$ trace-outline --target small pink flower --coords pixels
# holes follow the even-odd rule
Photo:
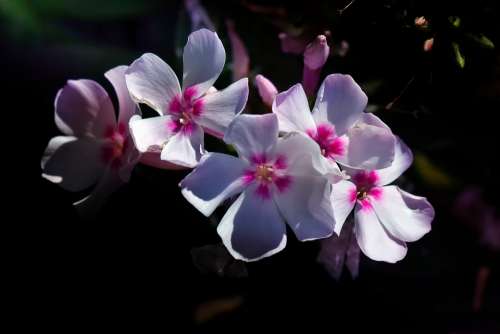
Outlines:
[[[272,107],[272,106],[274,99],[278,93],[277,89],[271,81],[259,73],[255,78],[255,84],[257,87],[260,96],[262,100],[267,106]]]
[[[328,237],[332,234],[334,227],[333,214],[329,197],[330,185],[327,176],[331,174],[338,175],[339,171],[322,159],[318,147],[308,136],[299,133],[278,139],[278,122],[276,116],[272,114],[263,115],[240,115],[232,122],[227,131],[224,140],[236,148],[240,158],[218,153],[211,153],[203,156],[199,164],[180,184],[184,197],[201,212],[208,217],[216,208],[227,199],[237,195],[237,199],[230,207],[222,219],[217,230],[225,246],[235,258],[247,261],[254,261],[274,254],[282,250],[286,244],[286,229],[284,221],[290,226],[299,240],[304,241]]]

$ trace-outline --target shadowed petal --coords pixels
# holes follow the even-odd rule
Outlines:
[[[105,73],[105,77],[110,81],[114,88],[118,98],[119,106],[119,111],[118,122],[127,125],[130,119],[134,114],[138,114],[140,111],[136,104],[132,99],[129,93],[126,83],[125,78],[125,74],[129,66],[118,66],[110,70]],[[128,133],[128,126],[125,126],[126,129]]]

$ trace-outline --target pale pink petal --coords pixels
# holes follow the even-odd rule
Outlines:
[[[42,170],[42,176],[48,180],[59,185],[63,188],[70,191],[79,191],[84,190],[95,184],[104,172],[105,168],[105,164],[102,155],[102,143],[90,138],[82,138],[59,136],[51,139],[44,153],[41,164]]]
[[[207,29],[200,29],[190,34],[186,45],[184,49],[183,58],[183,67],[184,71],[183,80],[183,90],[189,87],[196,86],[196,93],[194,97],[199,97],[204,93],[212,86],[219,76],[223,69],[226,57],[223,45],[216,33]]]
[[[167,115],[163,116],[142,119],[138,116],[134,116],[129,123],[130,132],[136,147],[140,152],[155,151],[161,150],[163,146],[173,134],[172,117]]]
[[[59,90],[55,100],[55,123],[62,132],[67,135],[73,135],[78,137],[87,136],[103,137],[109,128],[114,129],[116,125],[116,118],[112,103],[106,91],[96,81],[81,79],[83,80],[69,80],[65,86]]]
[[[278,117],[280,131],[288,132],[295,131],[301,131],[305,133],[311,130],[315,131],[316,126],[312,117],[307,98],[301,84],[296,84],[286,91],[278,94],[275,99],[272,107],[273,111]]]
[[[363,112],[360,117],[358,121],[358,124],[365,124],[374,126],[382,128],[392,132],[388,125],[382,121],[379,117],[373,114],[374,113]]]
[[[202,128],[194,124],[189,134],[181,131],[172,136],[164,146],[161,153],[161,159],[174,164],[191,168],[196,166],[201,157],[204,152],[204,134]]]
[[[354,81],[350,75],[336,74],[331,74],[326,77],[318,91],[316,102],[313,111],[313,116],[317,124],[326,123],[330,123],[334,125],[338,136],[340,136],[347,132],[358,120],[366,106],[368,98],[359,85]]]
[[[231,45],[232,55],[232,61],[233,81],[236,81],[247,76],[249,72],[250,68],[250,61],[248,53],[246,48],[243,42],[235,29],[233,20],[226,20],[227,30]]]
[[[242,191],[246,187],[243,178],[245,170],[249,165],[242,160],[232,156],[218,153],[210,153],[203,156],[195,169],[181,181],[180,185],[183,196],[196,208],[206,216],[211,215],[216,208],[226,199]]]
[[[257,87],[259,94],[261,98],[264,103],[265,104],[270,107],[272,106],[275,98],[278,93],[278,91],[274,84],[268,79],[259,73],[254,79],[254,83]]]
[[[150,53],[146,53],[132,63],[125,73],[126,83],[131,96],[136,103],[143,103],[151,107],[161,115],[167,113],[170,101],[181,92],[179,83],[176,75],[169,65],[157,56]]]
[[[431,227],[431,223],[435,214],[432,205],[428,202],[426,198],[413,195],[403,191],[394,185],[381,188],[381,193],[377,194],[377,198],[372,198],[371,201],[373,208],[378,218],[388,232],[394,237],[403,241],[409,242],[417,240],[430,231]]]
[[[333,209],[336,224],[335,225],[335,230],[334,230],[337,235],[340,235],[344,223],[349,215],[352,211],[356,202],[357,194],[357,190],[355,184],[347,180],[343,180],[332,184],[331,201]]]
[[[131,97],[128,90],[125,79],[125,74],[129,66],[118,66],[110,70],[105,73],[105,77],[110,81],[114,88],[118,98],[119,106],[119,111],[118,122],[122,124],[127,125],[131,117],[136,114],[139,114],[140,112],[138,107]],[[126,126],[126,130],[128,133],[128,126]]]
[[[237,259],[248,261],[255,261],[273,255],[285,248],[287,239],[285,224],[273,201],[261,198],[255,194],[255,189],[249,189],[242,193],[225,214],[217,228],[217,231],[228,251]]]
[[[274,153],[278,136],[278,121],[275,114],[253,115],[242,114],[238,116],[232,121],[227,130],[224,137],[224,141],[230,145],[234,145],[240,156],[250,161],[254,155],[269,154],[271,157]]]
[[[407,145],[398,137],[395,138],[395,148],[394,159],[392,163],[389,167],[382,169],[376,171],[379,177],[379,185],[386,185],[394,181],[400,176],[409,168],[413,161],[413,155],[411,151]]]
[[[404,258],[407,252],[407,248],[405,243],[391,236],[384,228],[381,224],[372,208],[368,206],[361,207],[360,205],[356,205],[355,210],[355,233],[359,247],[367,257],[373,260],[394,263]]]
[[[235,116],[241,112],[245,106],[248,98],[248,78],[244,78],[227,87],[226,89],[209,94],[203,97],[203,110],[196,122],[204,128],[207,132],[220,138],[222,138],[228,126]]]

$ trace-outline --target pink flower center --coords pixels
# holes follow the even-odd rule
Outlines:
[[[106,130],[105,136],[106,142],[102,149],[101,154],[102,160],[106,163],[111,163],[112,168],[119,168],[122,164],[122,157],[126,149],[129,144],[129,140],[126,133],[126,125],[120,122],[116,128],[110,127]]]
[[[176,95],[169,104],[168,109],[168,113],[173,116],[173,120],[168,123],[168,126],[171,131],[175,133],[182,131],[183,133],[190,134],[193,130],[196,119],[203,113],[204,102],[202,98],[195,98],[197,91],[196,86],[191,86],[186,89],[183,94]]]
[[[270,199],[271,197],[272,190],[275,189],[279,192],[283,192],[291,185],[292,177],[286,174],[286,170],[287,166],[285,157],[281,155],[278,156],[274,159],[268,159],[264,153],[260,155],[255,155],[251,157],[251,167],[245,171],[244,178],[244,183],[249,184],[256,182],[257,184],[256,192],[258,196],[264,199]]]
[[[352,191],[350,195],[351,197],[351,201],[353,202],[357,200],[360,205],[364,208],[371,208],[371,204],[369,198],[372,198],[378,200],[382,195],[382,188],[378,186],[379,177],[376,171],[360,171],[353,176],[352,180],[356,186]]]
[[[306,132],[311,138],[317,142],[320,147],[322,155],[328,158],[333,159],[342,156],[346,153],[346,148],[347,144],[345,139],[336,135],[334,126],[330,124],[319,124],[316,129],[311,129]]]

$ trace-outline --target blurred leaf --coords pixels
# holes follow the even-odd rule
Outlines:
[[[459,28],[461,24],[461,20],[460,17],[454,16],[450,16],[448,19],[450,23],[451,23],[453,27],[458,28]]]
[[[449,188],[455,186],[456,182],[453,178],[448,175],[441,169],[431,162],[431,161],[428,157],[421,153],[416,153],[414,161],[416,171],[418,172],[426,184],[438,188]]]
[[[483,47],[490,49],[494,49],[495,47],[494,43],[488,38],[482,34],[478,35],[469,34],[465,35],[475,42],[479,44]]]
[[[457,64],[460,68],[464,68],[465,64],[465,59],[463,55],[460,50],[458,43],[454,42],[453,41],[452,45],[455,56],[455,60]]]
[[[233,296],[235,297],[230,297],[218,299],[206,302],[201,304],[196,308],[195,313],[195,319],[196,323],[203,323],[208,321],[219,315],[233,311],[242,305],[243,301],[243,297],[239,296]]]

